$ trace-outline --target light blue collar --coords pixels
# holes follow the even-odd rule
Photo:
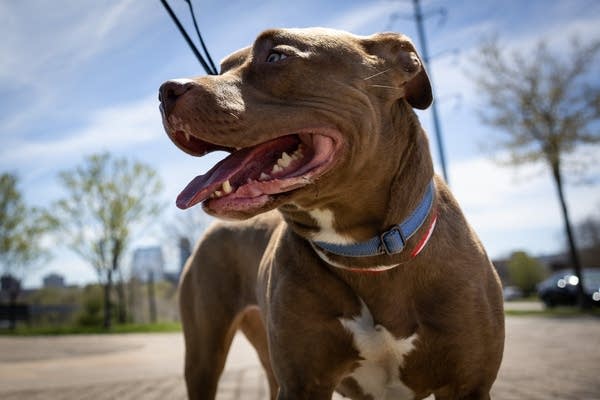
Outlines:
[[[402,252],[408,239],[421,227],[427,218],[433,206],[434,194],[434,183],[432,179],[421,201],[409,217],[399,224],[394,226],[387,231],[366,241],[350,244],[337,244],[318,241],[312,242],[322,249],[339,256],[354,257],[363,257],[381,255],[386,254],[390,255]]]

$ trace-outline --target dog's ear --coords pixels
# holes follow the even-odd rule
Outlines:
[[[405,92],[404,97],[411,106],[418,109],[427,109],[431,104],[433,99],[431,86],[423,63],[410,39],[404,35],[393,33],[380,33],[368,37],[364,42],[365,48],[369,53],[382,59],[396,71],[398,71],[401,79],[399,84],[404,85]]]

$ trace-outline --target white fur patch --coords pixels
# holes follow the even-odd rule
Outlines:
[[[349,376],[357,381],[364,394],[371,395],[375,400],[396,399],[400,400],[404,399],[410,400],[414,399],[414,393],[400,380],[399,369],[403,364],[404,357],[415,348],[416,333],[409,337],[397,339],[382,325],[375,325],[370,311],[362,300],[361,314],[351,319],[340,319],[341,324],[353,335],[354,344],[360,355],[364,360],[360,361],[360,366],[353,371]]]
[[[334,215],[332,211],[328,209],[315,209],[309,211],[309,215],[319,224],[320,231],[314,234],[311,239],[314,241],[318,241],[339,244],[350,244],[355,242],[352,239],[341,234],[336,231],[333,226],[334,220]]]

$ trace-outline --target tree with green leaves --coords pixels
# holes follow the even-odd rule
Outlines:
[[[27,270],[36,263],[47,258],[49,254],[42,244],[42,238],[51,227],[48,220],[43,217],[43,213],[38,209],[27,206],[17,185],[18,181],[16,175],[3,172],[0,176],[0,264],[4,289],[8,291],[11,308],[15,306],[20,292],[21,282]],[[10,318],[11,327],[14,327],[14,318]]]
[[[600,118],[600,90],[597,77],[597,57],[600,50],[600,41],[596,40],[584,46],[578,39],[573,39],[569,46],[557,46],[554,53],[545,42],[540,42],[534,50],[509,53],[501,48],[497,40],[492,40],[482,45],[475,60],[479,68],[475,75],[475,81],[480,90],[481,99],[485,105],[480,114],[483,122],[499,129],[498,135],[490,140],[491,148],[504,150],[508,157],[501,163],[516,166],[531,163],[544,163],[549,169],[555,184],[564,222],[564,228],[568,242],[571,262],[579,279],[579,302],[582,307],[585,303],[580,263],[564,191],[564,178],[566,173],[572,173],[577,169],[581,170],[582,153],[584,146],[598,144],[600,140],[598,125]],[[570,157],[577,151],[578,157]]]
[[[508,269],[509,277],[512,283],[523,291],[524,295],[528,296],[535,292],[537,284],[543,280],[545,276],[545,271],[543,266],[540,262],[533,258],[523,251],[517,251],[512,254],[508,263]]]
[[[114,276],[121,273],[121,265],[122,259],[130,243],[132,234],[136,228],[141,228],[150,218],[159,214],[163,205],[158,197],[162,189],[162,183],[156,172],[148,165],[123,158],[115,158],[107,153],[88,156],[84,163],[71,170],[61,172],[59,178],[67,193],[66,197],[57,201],[53,207],[54,217],[70,249],[90,263],[96,271],[99,281],[104,287],[104,328],[111,328],[112,312],[111,294]],[[119,322],[126,322],[126,303],[123,283],[121,278],[116,290],[119,298],[118,317]]]

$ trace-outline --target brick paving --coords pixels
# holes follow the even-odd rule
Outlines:
[[[0,398],[5,400],[38,399],[74,400],[145,399],[185,399],[185,387],[181,376],[183,344],[180,334],[102,335],[23,338],[0,337]],[[600,400],[600,318],[574,318],[508,317],[507,322],[507,341],[504,361],[492,395],[495,400]],[[242,336],[237,336],[219,387],[218,400],[267,400],[266,381],[252,348]]]

